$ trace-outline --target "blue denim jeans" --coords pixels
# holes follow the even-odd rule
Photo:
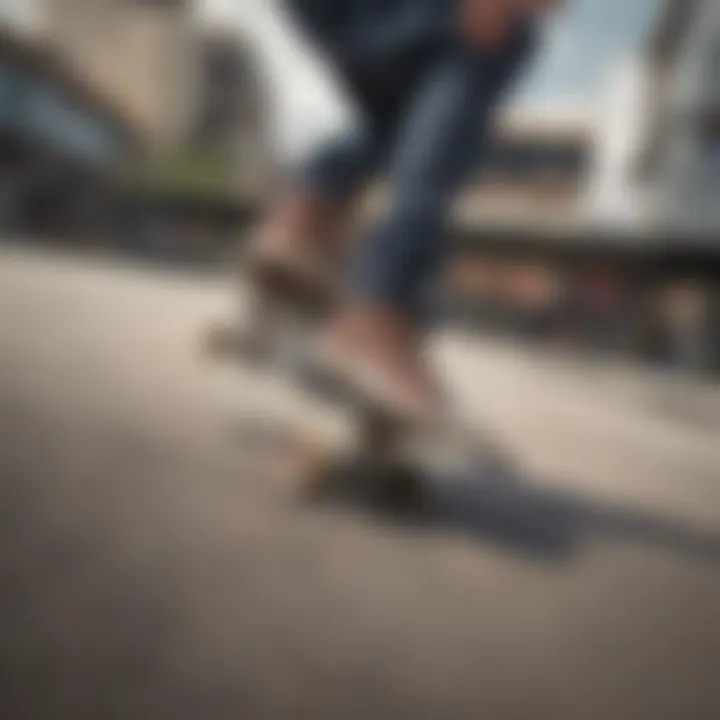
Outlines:
[[[424,296],[442,263],[446,222],[456,194],[478,165],[493,110],[532,46],[533,27],[521,23],[502,51],[487,53],[469,49],[452,35],[450,20],[437,12],[449,13],[452,3],[447,0],[382,0],[378,6],[371,0],[335,0],[334,11],[354,4],[355,14],[338,15],[311,34],[340,71],[359,109],[359,127],[323,148],[303,166],[300,181],[323,196],[342,203],[383,170],[388,177],[389,208],[370,231],[352,271],[351,282],[356,295],[416,315],[422,311]],[[293,0],[313,4],[324,0]]]

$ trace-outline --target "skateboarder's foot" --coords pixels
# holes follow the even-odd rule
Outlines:
[[[335,282],[341,250],[338,239],[341,221],[340,212],[322,199],[312,196],[297,196],[280,203],[260,229],[251,246],[248,258],[254,269],[263,274],[281,275],[288,280],[296,279],[306,284],[313,285],[328,292],[336,292]]]
[[[441,411],[441,393],[427,364],[423,351],[422,337],[415,326],[403,315],[388,308],[375,305],[359,304],[345,308],[333,322],[325,336],[323,346],[323,359],[330,364],[332,370],[369,397],[391,415],[404,421],[423,423],[431,422]]]

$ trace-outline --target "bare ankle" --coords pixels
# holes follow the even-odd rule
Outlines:
[[[332,228],[337,216],[337,210],[328,200],[317,195],[305,194],[296,194],[281,200],[274,211],[270,215],[268,223],[269,227],[287,237],[301,239],[326,237],[332,233]]]

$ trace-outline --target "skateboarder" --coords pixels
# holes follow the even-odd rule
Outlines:
[[[441,396],[421,350],[425,318],[423,295],[442,265],[444,229],[452,202],[470,173],[477,167],[479,150],[487,139],[489,122],[502,94],[530,55],[539,17],[557,6],[563,0],[285,0],[289,12],[338,72],[359,108],[359,127],[329,145],[305,164],[270,213],[257,242],[257,257],[323,284],[343,280],[341,307],[323,334],[323,362],[369,394],[390,412],[415,419],[433,416],[440,408]],[[339,245],[344,212],[367,182],[383,171],[387,175],[389,207],[367,234],[344,279],[343,250]]]

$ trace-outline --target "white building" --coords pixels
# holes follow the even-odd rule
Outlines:
[[[655,144],[650,146],[644,175],[646,179],[657,182],[655,213],[660,222],[681,230],[702,234],[720,230],[720,83],[720,4],[715,0],[671,0],[668,13],[686,17],[675,24],[671,19],[663,29],[669,34],[664,48],[662,34],[659,45],[654,48],[658,79]]]
[[[642,52],[621,62],[613,74],[598,111],[593,179],[587,201],[587,217],[594,223],[644,231],[656,229],[704,238],[720,230],[720,40],[720,3],[715,0],[665,0],[658,22]]]
[[[641,229],[651,221],[647,195],[643,186],[637,182],[635,170],[645,138],[648,132],[648,79],[647,64],[642,56],[629,56],[618,62],[611,72],[606,91],[602,94],[595,113],[593,158],[590,165],[585,210],[585,218],[592,226],[602,230],[620,231]]]

